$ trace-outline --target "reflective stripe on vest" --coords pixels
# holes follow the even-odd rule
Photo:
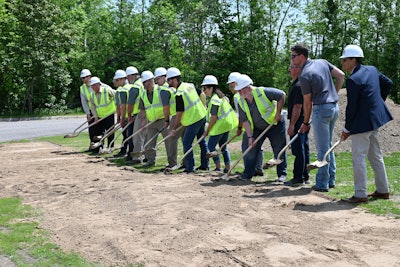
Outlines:
[[[274,120],[276,113],[276,105],[274,101],[270,101],[266,95],[263,89],[263,87],[260,87],[256,88],[252,87],[252,92],[257,108],[260,113],[262,117],[268,124],[273,124],[271,123],[278,124]],[[239,104],[242,109],[242,110],[246,112],[247,118],[250,123],[252,127],[253,130],[254,128],[253,122],[248,105],[245,99],[241,98],[239,102]]]
[[[206,110],[197,93],[196,89],[191,85],[187,83],[182,83],[177,89],[176,95],[181,95],[184,103],[184,111],[182,115],[181,122],[182,126],[187,126],[199,121],[206,116]]]
[[[233,109],[229,103],[229,99],[226,97],[220,99],[217,94],[214,94],[211,99],[208,108],[208,112],[207,117],[210,117],[210,112],[213,104],[219,106],[217,116],[217,121],[211,129],[209,135],[212,136],[221,134],[231,130],[238,126],[238,119]]]
[[[93,98],[96,109],[97,114],[99,118],[107,117],[108,116],[114,113],[115,113],[116,109],[114,98],[111,98],[108,93],[108,89],[101,86],[100,91],[100,101],[99,103],[97,95],[93,93]]]
[[[154,88],[153,93],[153,100],[151,104],[148,98],[147,92],[146,90],[142,96],[143,103],[145,108],[147,118],[149,122],[159,119],[163,117],[163,108],[160,96],[161,88],[160,86],[157,86],[157,88]]]

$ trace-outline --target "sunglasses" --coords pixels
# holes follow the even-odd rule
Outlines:
[[[85,79],[90,76],[84,76],[86,77],[81,77],[81,79]]]
[[[300,55],[298,54],[292,54],[291,53],[290,58],[293,59],[298,56]]]

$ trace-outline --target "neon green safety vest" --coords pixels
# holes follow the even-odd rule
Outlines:
[[[134,85],[130,84],[125,84],[125,85],[121,87],[121,86],[117,88],[116,92],[117,103],[119,103],[119,105],[123,105],[122,103],[121,94],[119,93],[124,92],[126,93],[126,97],[125,101],[126,105],[129,98],[129,94],[130,88]],[[125,117],[128,117],[128,109],[126,106],[126,110]]]
[[[114,113],[115,113],[116,109],[115,99],[108,94],[109,89],[102,86],[101,87],[99,92],[100,94],[100,102],[99,102],[97,97],[93,91],[93,95],[92,95],[98,117],[101,118],[106,117]]]
[[[238,126],[238,119],[233,109],[229,103],[229,99],[225,97],[221,99],[215,93],[211,98],[208,105],[207,116],[207,120],[209,121],[211,116],[210,114],[212,105],[219,106],[217,116],[217,120],[216,122],[209,132],[210,136],[218,135],[230,131]]]
[[[153,95],[153,99],[152,103],[149,101],[147,91],[143,92],[142,98],[146,114],[146,116],[149,122],[157,120],[163,118],[163,106],[161,101],[160,94],[162,87],[157,85],[154,86]]]
[[[132,115],[132,116],[138,114],[140,110],[139,109],[140,98],[143,94],[145,91],[143,84],[141,80],[141,78],[140,78],[136,80],[135,80],[133,84],[132,83],[131,88],[135,88],[138,89],[138,95],[135,101],[133,110]]]
[[[162,90],[165,90],[170,92],[169,106],[170,108],[170,116],[175,116],[176,114],[176,105],[175,96],[176,92],[175,88],[171,87],[167,86],[161,86]]]
[[[181,83],[176,92],[176,96],[182,96],[184,104],[184,111],[181,118],[181,124],[184,126],[188,126],[195,123],[202,119],[206,116],[207,112],[197,93],[196,89],[190,84],[186,83]]]
[[[277,124],[277,122],[274,122],[275,115],[277,110],[276,105],[276,101],[270,101],[266,95],[265,96],[264,88],[262,87],[252,87],[252,93],[258,109],[262,117],[268,124],[273,124],[271,123]],[[252,129],[254,129],[253,121],[250,112],[248,105],[245,99],[241,98],[239,101],[239,105],[242,109],[242,110],[246,112],[247,117],[251,125]]]
[[[80,87],[80,94],[85,96],[87,100],[88,107],[90,107],[90,99],[93,91],[92,90],[92,89],[85,84],[82,84]]]

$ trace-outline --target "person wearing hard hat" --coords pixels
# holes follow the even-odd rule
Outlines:
[[[265,139],[268,138],[271,144],[275,159],[279,152],[283,149],[286,144],[286,118],[281,115],[282,109],[285,102],[285,92],[276,88],[264,87],[253,87],[252,80],[249,76],[243,74],[237,78],[235,90],[239,92],[240,96],[239,107],[239,119],[242,123],[247,135],[247,140],[243,140],[242,149],[246,150],[250,146],[254,147],[244,157],[245,170],[239,179],[244,180],[251,180],[255,173],[255,168],[258,155]],[[282,162],[276,168],[279,181],[285,181],[287,173],[286,170],[287,165],[285,152]],[[266,128],[273,123],[273,125],[259,140],[258,142],[254,144],[255,139],[257,139]]]
[[[120,123],[121,127],[124,128],[128,122],[128,107],[127,102],[128,104],[129,91],[132,86],[131,84],[127,83],[127,76],[125,70],[116,70],[115,74],[113,79],[114,85],[117,89],[116,90],[116,103],[117,123]],[[127,152],[128,142],[125,142],[119,153],[116,155],[121,156],[125,156]],[[128,136],[128,129],[123,130],[123,143]]]
[[[238,72],[231,72],[228,77],[228,79],[227,83],[231,92],[233,95],[234,104],[236,112],[238,112],[238,103],[240,99],[240,95],[239,94],[235,89],[236,84],[236,80],[241,74]],[[254,176],[262,176],[264,175],[263,170],[263,165],[262,167],[263,162],[264,154],[263,148],[261,148],[260,152],[257,156],[257,162],[255,168],[255,172]],[[242,134],[243,128],[242,124],[239,120],[239,124],[237,130],[237,136],[239,136]],[[242,140],[242,144],[244,143],[243,140],[247,139],[248,138],[245,132],[242,136]],[[242,152],[246,151],[244,150],[242,145],[242,147]]]
[[[165,126],[162,101],[161,100],[161,90],[168,90],[168,88],[154,84],[154,74],[150,71],[143,71],[141,77],[141,79],[145,90],[140,99],[139,109],[141,110],[138,116],[146,116],[148,122],[154,122],[147,127],[147,131],[145,141],[146,145],[147,144],[144,148],[145,154],[145,158],[147,158],[147,162],[143,165],[146,167],[154,166],[156,161],[156,148],[157,138],[160,132],[164,138],[168,135],[168,130]],[[167,151],[168,149],[167,142],[166,140],[165,145]]]
[[[114,113],[116,112],[115,97],[115,91],[109,87],[102,85],[100,79],[97,77],[92,77],[90,81],[90,85],[92,90],[93,90],[90,101],[91,111],[94,117],[95,123],[98,124],[94,126],[95,128],[95,135],[101,135],[114,125]],[[108,138],[108,144],[109,146],[114,138],[114,134],[111,134]],[[99,122],[96,121],[103,118],[106,118]]]
[[[192,147],[193,140],[200,131],[205,126],[206,118],[206,110],[196,90],[192,84],[181,81],[181,74],[180,70],[174,67],[172,67],[167,70],[167,81],[170,87],[174,87],[176,90],[176,120],[172,126],[171,135],[177,135],[176,131],[180,125],[186,126],[183,138],[183,143],[184,153],[188,152]],[[201,150],[201,166],[197,169],[208,169],[208,161],[206,157],[207,149],[207,145],[204,137],[199,143]],[[195,171],[195,160],[193,152],[192,150],[185,158],[185,172],[190,173]]]
[[[155,69],[154,76],[155,83],[160,86],[168,87],[168,83],[166,82],[166,78],[167,70],[163,67],[159,67]]]
[[[87,69],[82,69],[81,74],[80,72],[80,77],[82,81],[82,85],[80,87],[80,96],[82,108],[86,115],[87,121],[89,125],[94,122],[94,119],[91,112],[90,107],[90,98],[92,93],[92,89],[90,87],[91,72]],[[90,141],[92,141],[95,135],[94,134],[94,129],[93,127],[89,127],[88,129]]]
[[[345,115],[345,126],[341,135],[343,140],[351,137],[351,142],[355,192],[353,196],[342,200],[352,203],[357,203],[368,202],[368,197],[384,199],[389,199],[390,195],[387,175],[384,161],[379,143],[379,128],[394,119],[384,101],[393,84],[391,80],[380,72],[373,66],[362,65],[362,60],[364,56],[363,50],[358,45],[349,45],[344,48],[342,56],[340,58],[343,70],[352,74],[346,79],[347,103]],[[374,172],[375,178],[376,191],[368,195],[367,186],[368,181],[366,160],[367,156]]]
[[[129,91],[128,104],[128,120],[133,122],[131,127],[128,127],[128,137],[134,133],[140,129],[140,128],[147,122],[143,121],[144,117],[138,116],[139,111],[140,96],[144,90],[142,81],[141,81],[139,73],[136,67],[128,66],[126,71],[128,82],[132,85]],[[144,158],[141,154],[143,150],[144,141],[145,137],[145,131],[142,131],[129,140],[129,152],[126,158],[126,163],[135,164],[139,164],[143,162]]]
[[[298,78],[301,72],[301,66],[291,63],[289,67],[289,72],[292,79],[292,85],[288,94],[288,114],[289,124],[287,132],[291,140],[298,134],[296,138],[291,145],[292,153],[295,157],[293,169],[293,177],[291,180],[284,182],[284,185],[289,186],[299,186],[310,183],[309,178],[309,173],[306,166],[310,163],[308,133],[297,133],[304,120],[303,109],[303,98],[300,85]]]
[[[209,100],[207,107],[207,116],[208,126],[203,135],[205,137],[210,136],[208,140],[208,148],[211,152],[215,151],[216,146],[218,143],[220,147],[228,141],[230,131],[238,127],[238,119],[234,111],[229,102],[229,100],[218,88],[218,81],[216,77],[212,75],[206,75],[201,85],[205,94]],[[229,151],[227,145],[226,145],[221,148],[221,150],[224,160],[225,167],[223,171],[225,173],[229,172],[231,160]],[[216,167],[214,171],[221,171],[220,157],[218,155],[213,157]]]
[[[338,68],[324,59],[308,59],[308,48],[302,44],[298,44],[291,47],[291,63],[298,65],[302,67],[302,71],[299,77],[300,84],[303,96],[303,102],[304,120],[299,130],[300,133],[306,133],[310,130],[311,112],[312,116],[313,131],[318,159],[321,160],[326,152],[331,148],[334,126],[338,117],[339,108],[337,103],[338,99],[338,92],[341,88],[344,80],[344,73]],[[316,177],[316,182],[311,190],[322,192],[328,192],[330,188],[335,188],[336,165],[333,151],[327,156],[328,165],[319,168]],[[336,78],[334,84],[332,77]]]

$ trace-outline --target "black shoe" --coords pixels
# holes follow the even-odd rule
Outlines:
[[[204,167],[200,166],[195,169],[197,170],[209,170],[209,167]]]
[[[256,169],[255,172],[254,176],[264,176],[264,174],[262,170],[260,170]]]
[[[124,150],[120,150],[118,154],[115,155],[117,156],[121,156],[121,157],[126,155],[126,151]]]
[[[330,190],[331,189],[335,188],[335,185],[329,185]]]
[[[284,182],[283,185],[288,186],[296,187],[304,185],[303,181],[295,180],[296,179],[291,179],[291,180]]]
[[[248,178],[242,175],[240,175],[238,179],[242,181],[251,181],[251,178]]]
[[[310,188],[314,191],[321,192],[329,192],[329,189],[325,189],[317,188],[315,185]]]

